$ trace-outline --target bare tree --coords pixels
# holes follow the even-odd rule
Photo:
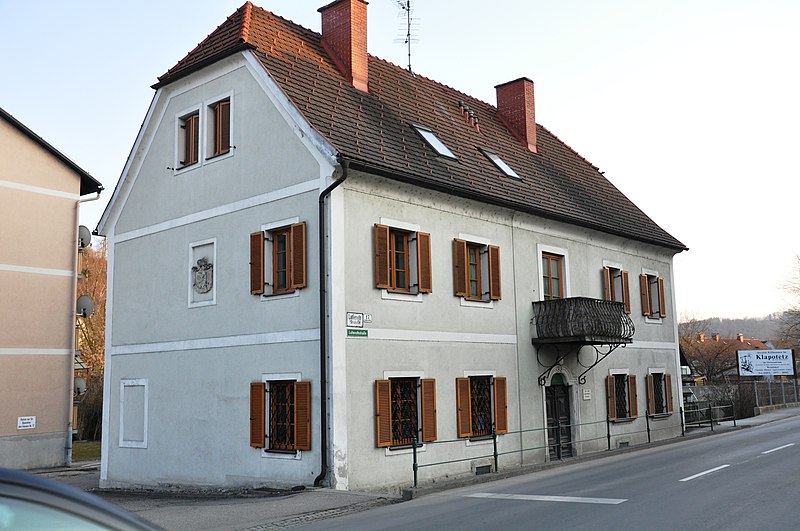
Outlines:
[[[788,309],[784,311],[780,319],[781,323],[779,330],[780,338],[793,346],[800,344],[800,257],[796,257],[794,273],[784,284],[783,288],[785,292],[794,298],[794,303]]]

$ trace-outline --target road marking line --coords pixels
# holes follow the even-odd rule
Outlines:
[[[762,452],[760,453],[765,454],[767,454],[780,450],[790,447],[795,445],[795,443],[790,443],[785,445]]]
[[[557,496],[531,495],[492,493],[475,493],[465,497],[478,498],[491,498],[515,500],[576,503],[603,504],[616,505],[627,501],[627,499],[601,498],[581,497]]]
[[[716,471],[726,468],[730,466],[729,464],[725,464],[699,473],[682,479],[679,481],[684,482],[689,481]]]

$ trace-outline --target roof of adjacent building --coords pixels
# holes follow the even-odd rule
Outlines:
[[[680,338],[685,345],[697,350],[721,353],[726,352],[734,353],[738,350],[770,350],[770,346],[758,339],[741,336],[734,338],[723,338],[716,334],[708,336],[701,334],[698,336]]]
[[[369,60],[369,94],[358,90],[342,75],[321,44],[321,35],[247,2],[163,76],[153,88],[159,88],[239,51],[251,50],[301,114],[354,167],[412,184],[681,251],[687,248],[647,216],[591,164],[542,125],[537,124],[537,153],[530,152],[499,118],[495,107],[452,88],[370,55]],[[437,155],[412,127],[412,123],[428,127],[457,156],[456,160]],[[522,179],[507,178],[479,149],[495,151]],[[464,102],[479,120],[479,130],[465,122],[458,103]]]
[[[73,171],[80,176],[80,195],[84,195],[92,193],[98,193],[103,190],[103,185],[75,163],[6,111],[0,107],[0,117],[63,163]]]

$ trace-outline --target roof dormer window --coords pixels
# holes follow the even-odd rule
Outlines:
[[[508,164],[495,153],[487,149],[479,148],[482,153],[505,175],[517,179],[522,179]]]
[[[435,152],[439,155],[455,159],[457,158],[447,146],[439,140],[432,130],[426,127],[418,125],[413,125],[414,128],[418,133]]]

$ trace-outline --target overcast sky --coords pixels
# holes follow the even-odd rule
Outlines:
[[[495,104],[494,85],[525,76],[535,81],[537,121],[599,167],[612,182],[654,220],[691,249],[675,257],[678,313],[699,318],[761,316],[784,309],[788,301],[780,286],[792,273],[800,247],[796,218],[800,177],[797,160],[800,143],[800,3],[796,0],[560,0],[542,1],[416,0],[413,4],[415,23],[412,67],[416,72]],[[245,0],[29,1],[0,0],[0,105],[105,185],[101,200],[83,207],[82,223],[94,229],[120,175],[154,92],[149,86],[243,4]],[[372,54],[405,67],[404,22],[395,0],[369,1],[369,49]],[[261,0],[254,3],[318,32],[320,28],[319,8],[331,0]]]

